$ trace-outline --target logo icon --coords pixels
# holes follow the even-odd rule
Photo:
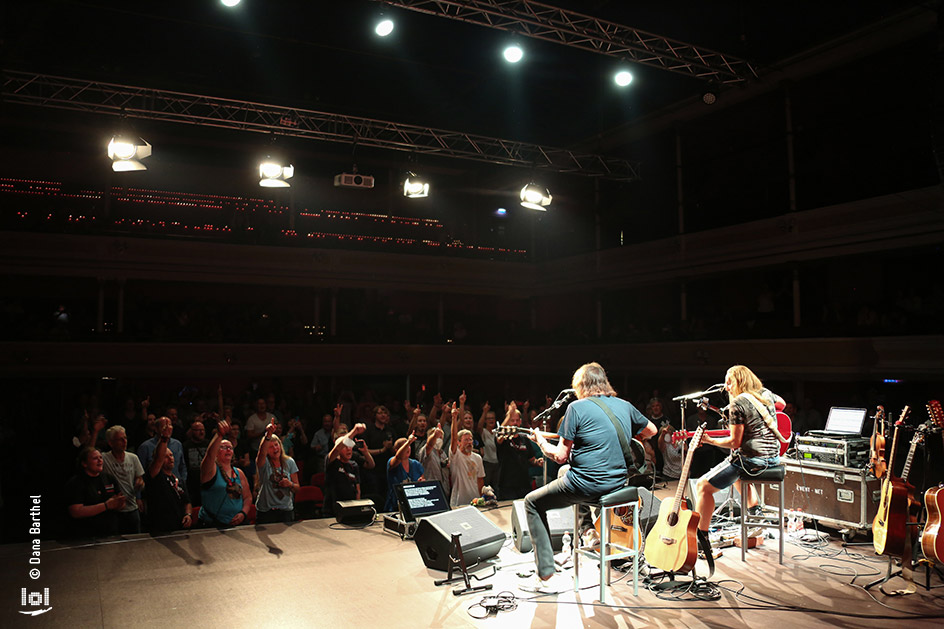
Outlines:
[[[27,611],[20,610],[19,613],[26,615],[35,616],[45,613],[51,610],[49,588],[44,588],[42,592],[27,592],[26,588],[21,588],[21,607],[42,608],[40,609],[34,609]]]

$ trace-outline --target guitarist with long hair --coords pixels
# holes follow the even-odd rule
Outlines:
[[[626,439],[653,437],[657,432],[656,427],[630,403],[617,397],[601,365],[593,361],[578,368],[571,379],[577,400],[568,406],[559,429],[560,438],[558,444],[552,446],[538,430],[530,434],[545,455],[560,464],[570,463],[569,469],[557,479],[529,493],[525,498],[524,503],[537,566],[537,577],[532,589],[542,592],[555,590],[547,581],[555,574],[555,565],[546,513],[550,510],[595,500],[624,486],[627,479],[627,470],[616,427],[617,421]]]
[[[717,465],[698,480],[696,487],[696,511],[700,516],[697,533],[700,544],[708,548],[708,534],[715,505],[714,494],[718,491],[734,485],[740,492],[741,486],[739,479],[742,473],[748,475],[757,474],[771,466],[779,464],[780,440],[776,432],[775,413],[786,405],[783,399],[764,387],[760,379],[746,366],[736,365],[728,369],[724,383],[730,399],[728,414],[730,426],[730,435],[726,437],[704,437],[701,442],[733,450],[731,456]],[[752,487],[748,499],[748,508],[753,509],[759,504]]]

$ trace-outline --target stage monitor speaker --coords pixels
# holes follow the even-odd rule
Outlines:
[[[642,527],[641,534],[643,538],[649,533],[654,525],[657,521],[661,504],[661,500],[655,496],[653,492],[645,488],[641,487],[639,490],[639,496],[642,502],[639,510]]]
[[[740,493],[732,486],[715,492],[714,497],[715,510],[723,506],[726,501],[733,497],[733,506],[729,515],[731,517],[740,517]],[[687,496],[691,505],[694,506],[695,500],[697,479],[688,479],[688,492]]]
[[[414,536],[414,540],[426,567],[443,571],[448,570],[450,553],[452,553],[452,533],[460,533],[459,539],[467,566],[496,556],[503,546],[506,536],[502,530],[482,515],[475,507],[468,506],[419,519]]]
[[[373,500],[364,499],[362,500],[357,500],[339,501],[335,503],[336,522],[349,525],[365,524],[371,521],[376,513]]]
[[[547,511],[547,519],[550,530],[552,548],[556,551],[562,550],[563,544],[562,539],[565,531],[573,532],[574,524],[573,507],[564,507]],[[514,500],[512,514],[512,535],[515,547],[518,551],[523,553],[530,552],[533,548],[523,500]]]

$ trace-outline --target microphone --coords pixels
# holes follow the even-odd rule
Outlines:
[[[691,400],[697,399],[711,393],[717,392],[725,387],[723,383],[712,385],[712,386],[705,390],[672,398],[672,401]]]
[[[575,389],[563,389],[560,393],[555,401],[546,409],[535,417],[535,421],[542,419],[549,415],[552,412],[568,404],[577,398]]]

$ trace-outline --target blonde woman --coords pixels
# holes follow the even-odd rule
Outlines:
[[[698,536],[706,541],[715,505],[714,494],[718,491],[734,485],[740,491],[741,485],[738,479],[742,473],[757,474],[770,466],[779,464],[780,443],[777,434],[768,425],[768,419],[775,418],[776,412],[784,407],[785,403],[783,399],[764,387],[760,379],[747,366],[735,365],[727,370],[724,384],[730,400],[728,411],[730,434],[726,437],[704,437],[701,442],[732,450],[731,456],[711,469],[696,484],[696,510],[700,516]],[[748,508],[757,510],[757,498],[752,488],[748,500]]]
[[[284,452],[281,440],[275,433],[276,426],[273,422],[266,426],[266,432],[260,443],[256,460],[258,496],[256,500],[257,522],[261,524],[280,522],[291,522],[294,518],[294,494],[299,490],[298,467],[294,460]]]

